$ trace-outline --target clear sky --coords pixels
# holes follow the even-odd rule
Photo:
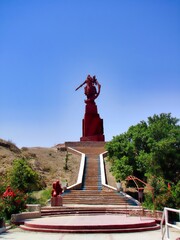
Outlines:
[[[106,141],[111,140],[115,136],[127,131],[129,127],[155,114],[166,113],[172,113],[173,117],[180,118],[180,0],[59,0],[0,0],[0,138],[13,141],[18,146],[37,146],[48,147],[67,141],[79,141],[82,134],[82,120],[84,116],[85,108],[84,101],[85,97],[83,88],[75,90],[86,78],[88,74],[96,76],[102,87],[100,95],[96,101],[100,116],[104,121],[104,130]]]

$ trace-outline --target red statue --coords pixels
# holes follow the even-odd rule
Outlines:
[[[85,99],[86,106],[85,115],[83,121],[83,125],[82,129],[83,131],[83,135],[80,140],[83,141],[104,141],[103,128],[103,121],[99,116],[97,109],[97,107],[94,100],[99,96],[100,92],[101,86],[98,81],[97,82],[96,76],[90,77],[92,76],[88,75],[86,80],[75,90],[77,90],[85,84],[87,85],[84,88],[84,92],[87,97],[86,101]]]
[[[85,84],[86,84],[85,89],[84,87],[84,92],[87,97],[87,100],[85,100],[85,103],[92,102],[97,98],[100,92],[101,86],[98,81],[97,82],[96,76],[90,77],[92,76],[88,75],[86,80],[85,80],[83,84],[82,84],[77,88],[75,89],[77,90]],[[98,87],[98,93],[96,87],[94,86],[97,85]]]
[[[61,194],[62,194],[62,189],[60,184],[59,181],[57,181],[53,183],[53,187],[52,194],[51,192],[52,197],[56,197]]]

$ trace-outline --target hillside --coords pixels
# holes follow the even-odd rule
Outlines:
[[[78,171],[81,159],[79,155],[77,154],[68,153],[68,160],[67,164],[68,170],[64,170],[67,153],[66,149],[62,147],[58,150],[54,147],[50,148],[36,147],[31,148],[25,147],[19,149],[16,145],[11,142],[0,139],[0,176],[5,176],[7,172],[11,169],[13,160],[20,158],[26,158],[34,170],[38,172],[41,177],[43,181],[45,186],[52,186],[52,184],[55,180],[59,179],[60,181],[64,179],[68,180],[68,185],[74,184],[77,181]]]
[[[75,153],[68,153],[68,163],[67,161],[68,170],[64,170],[65,165],[65,161],[67,154],[66,148],[62,145],[58,145],[58,147],[45,148],[41,147],[30,147],[32,148],[24,147],[20,149],[15,145],[11,142],[0,139],[0,176],[5,176],[7,172],[11,169],[13,160],[20,158],[26,158],[34,170],[38,172],[44,182],[44,186],[52,186],[52,184],[56,179],[61,181],[66,179],[69,186],[76,183],[81,159],[80,155]],[[109,184],[115,187],[115,182],[114,178],[110,172],[109,174],[109,170],[110,166],[107,162],[106,167],[107,178]]]

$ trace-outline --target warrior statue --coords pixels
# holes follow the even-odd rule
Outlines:
[[[103,119],[101,119],[98,113],[97,106],[94,100],[99,96],[100,92],[101,86],[98,81],[97,82],[96,76],[90,77],[92,76],[88,75],[85,81],[77,88],[75,89],[77,90],[84,85],[85,85],[84,90],[84,92],[87,98],[85,101],[86,104],[85,109],[85,113],[84,118],[82,121],[82,131],[83,133],[81,139],[80,137],[80,141],[104,141],[103,124]]]
[[[85,103],[92,102],[99,96],[100,92],[101,86],[98,81],[97,82],[96,76],[90,77],[92,76],[88,75],[86,80],[77,88],[75,89],[77,90],[85,84],[87,85],[84,88],[84,92],[87,97],[87,100],[86,98]],[[97,85],[97,90],[96,88]]]

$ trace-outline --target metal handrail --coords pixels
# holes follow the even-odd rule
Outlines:
[[[166,235],[166,240],[170,240],[169,227],[172,227],[177,229],[180,230],[180,227],[179,227],[174,224],[170,224],[168,221],[168,213],[169,211],[179,213],[180,215],[180,208],[179,210],[165,207],[163,213],[161,221],[161,225],[160,223],[161,226],[162,240],[164,240],[164,236]],[[163,223],[165,223],[164,225],[164,229],[163,227]]]

